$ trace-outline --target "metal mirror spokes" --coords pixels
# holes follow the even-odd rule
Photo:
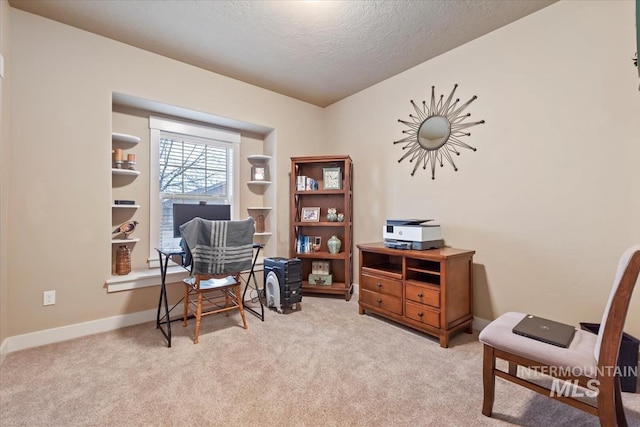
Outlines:
[[[467,103],[459,105],[459,99],[452,100],[458,85],[456,84],[446,100],[442,94],[436,103],[435,87],[432,86],[430,106],[424,100],[420,107],[412,100],[410,101],[417,115],[410,114],[411,121],[397,120],[410,128],[402,131],[407,136],[393,143],[396,144],[406,144],[401,148],[408,151],[398,160],[399,163],[408,157],[410,163],[416,161],[411,173],[412,177],[421,164],[424,170],[430,165],[432,178],[435,179],[435,165],[444,166],[443,159],[447,160],[456,171],[458,170],[451,154],[460,155],[456,147],[460,147],[476,151],[476,148],[470,146],[460,140],[460,138],[471,135],[465,129],[486,122],[483,120],[463,123],[471,114],[462,112],[478,97],[474,95]]]

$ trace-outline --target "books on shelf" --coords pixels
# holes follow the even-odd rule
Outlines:
[[[318,185],[318,181],[312,178],[305,176],[296,176],[296,191],[303,191],[318,190],[319,186]]]
[[[296,253],[312,253],[320,251],[321,244],[321,240],[322,240],[320,236],[312,236],[298,235],[296,239]]]

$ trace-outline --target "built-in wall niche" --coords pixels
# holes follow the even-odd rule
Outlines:
[[[133,197],[121,198],[120,194],[129,194],[127,187],[140,175],[140,171],[136,169],[136,156],[134,148],[141,142],[141,138],[135,135],[112,132],[112,215],[111,244],[112,248],[111,265],[111,273],[120,276],[128,275],[132,271],[131,252],[140,238],[133,234],[137,222],[133,219],[137,210],[140,206],[135,201]],[[125,229],[127,224],[131,224],[133,228],[132,232],[119,231]],[[115,188],[122,188],[116,195]]]
[[[263,155],[251,155],[247,157],[247,159],[251,165],[250,176],[250,183],[255,184],[262,184],[266,185],[271,184],[269,167],[269,163],[271,159],[271,156]]]
[[[250,175],[250,180],[246,183],[251,191],[258,194],[264,199],[264,193],[267,187],[271,185],[270,174],[270,166],[271,156],[258,154],[254,155],[250,155],[246,158],[251,166]],[[270,226],[269,215],[272,209],[272,206],[253,206],[247,208],[248,214],[254,218],[256,228],[255,237],[266,237],[271,235]]]
[[[242,153],[242,157],[255,159],[258,163],[268,162],[264,173],[256,169],[252,179],[251,172],[251,163],[241,162],[241,169],[237,185],[244,190],[236,189],[241,198],[236,214],[242,217],[248,213],[260,222],[260,218],[264,217],[264,231],[256,232],[255,241],[264,245],[260,257],[276,256],[276,240],[269,237],[275,232],[275,192],[271,187],[271,180],[275,181],[275,172],[267,154],[272,153],[275,147],[275,129],[261,125],[214,115],[193,109],[178,107],[125,94],[112,93],[113,143],[129,144],[126,138],[121,139],[118,134],[140,136],[144,144],[132,145],[127,148],[123,145],[123,171],[128,169],[125,163],[127,152],[136,153],[136,169],[143,172],[134,175],[128,172],[113,172],[111,205],[112,209],[112,222],[114,226],[131,219],[139,221],[138,229],[131,237],[141,239],[131,247],[133,270],[128,276],[119,276],[113,275],[107,279],[107,288],[110,292],[157,285],[154,273],[158,264],[158,257],[151,237],[156,231],[151,229],[149,218],[153,215],[149,202],[150,198],[148,169],[151,162],[147,135],[143,132],[149,132],[148,123],[150,116],[155,116],[236,131],[252,143],[242,145],[247,151]],[[135,200],[135,204],[130,206],[119,206],[113,202],[118,198]],[[173,279],[180,280],[178,272],[170,269],[167,275]],[[115,260],[115,251],[119,246],[114,244],[112,254],[112,274]],[[257,183],[244,185],[250,181]],[[128,192],[132,189],[136,194]]]

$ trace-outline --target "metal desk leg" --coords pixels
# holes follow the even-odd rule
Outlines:
[[[260,314],[251,307],[245,305],[244,308],[251,313],[263,321],[264,321],[264,307],[260,296],[260,292],[255,275],[255,267],[262,245],[255,244],[257,250],[254,256],[251,269],[248,277],[246,281],[246,285],[242,296],[243,306],[245,302],[245,296],[252,280],[253,280],[253,289],[255,289],[258,295],[258,299],[260,306]]]
[[[156,326],[161,330],[168,342],[168,347],[171,347],[171,321],[169,316],[168,299],[166,287],[166,278],[168,263],[170,255],[166,255],[163,264],[163,257],[161,253],[159,257],[161,274],[161,289],[157,315],[157,322]],[[162,305],[164,305],[164,322],[161,321],[160,313]],[[167,325],[167,330],[165,331],[162,326],[163,323]]]

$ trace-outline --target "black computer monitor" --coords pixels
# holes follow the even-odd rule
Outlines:
[[[197,217],[208,220],[231,220],[231,209],[230,205],[220,204],[183,204],[173,203],[173,227],[174,237],[177,238],[181,237],[179,227],[183,224]]]

